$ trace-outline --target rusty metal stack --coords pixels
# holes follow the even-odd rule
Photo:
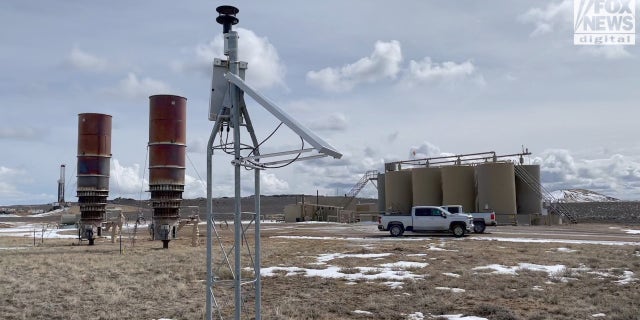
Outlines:
[[[186,98],[173,95],[155,95],[149,97],[150,101],[149,134],[149,172],[150,177],[149,186],[153,211],[153,224],[152,229],[154,240],[163,240],[163,247],[168,249],[168,241],[174,238],[179,220],[179,214],[185,182],[186,128]]]
[[[77,195],[81,213],[80,224],[80,234],[82,238],[89,240],[89,244],[93,245],[95,235],[100,233],[100,226],[105,216],[107,199],[109,191],[109,184],[111,149],[112,116],[104,114],[92,113],[79,113],[78,132],[77,181]]]

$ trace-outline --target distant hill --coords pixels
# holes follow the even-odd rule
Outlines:
[[[552,201],[569,202],[616,202],[620,201],[619,199],[607,196],[590,190],[582,189],[567,189],[565,190],[559,190],[551,192],[552,199],[547,199]]]

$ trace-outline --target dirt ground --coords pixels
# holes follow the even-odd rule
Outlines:
[[[471,234],[459,240],[448,234],[422,234],[391,238],[388,233],[378,231],[375,224],[295,223],[265,223],[261,229],[262,255],[262,314],[264,319],[431,319],[444,314],[459,314],[494,319],[640,319],[640,235],[626,232],[640,228],[636,226],[615,224],[585,224],[554,226],[510,226],[488,227],[486,234]],[[163,250],[161,242],[148,240],[146,230],[140,230],[133,243],[132,228],[123,233],[122,255],[119,242],[111,243],[108,238],[99,239],[93,247],[72,239],[37,239],[35,247],[31,236],[14,237],[0,236],[0,319],[160,319],[202,319],[204,315],[206,267],[205,226],[200,225],[199,247],[191,247],[190,229],[183,229],[180,238],[172,241],[168,250]],[[228,318],[233,314],[233,291],[222,281],[214,290],[221,314]],[[232,279],[224,265],[218,242],[214,242],[215,272],[220,281]],[[243,287],[243,319],[251,319],[253,314],[253,286]],[[232,226],[218,225],[216,230],[227,251],[233,238]],[[243,268],[252,266],[248,253],[243,249]],[[495,273],[492,268],[506,268],[514,274]],[[253,232],[250,227],[245,238],[253,246]],[[0,227],[10,227],[18,222],[0,222]],[[543,271],[557,266],[563,266],[559,272]],[[251,280],[252,274],[249,268],[242,277]],[[74,229],[62,233],[75,234]]]

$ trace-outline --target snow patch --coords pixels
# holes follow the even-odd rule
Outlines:
[[[615,202],[620,200],[615,198],[604,195],[593,191],[582,189],[570,189],[566,190],[557,190],[550,193],[550,196],[547,200],[563,202]]]
[[[497,264],[473,268],[472,270],[495,270],[490,273],[496,274],[500,274],[517,275],[517,271],[522,270],[526,270],[546,272],[551,276],[556,275],[565,270],[565,265],[555,265],[547,266],[534,264],[524,263],[520,263],[516,266],[510,267]]]
[[[403,282],[398,282],[388,281],[383,283],[388,286],[392,289],[403,289]]]
[[[376,241],[429,241],[429,238],[420,238],[400,237],[396,238],[392,237],[378,238],[373,239],[371,238],[366,238],[344,237],[330,237],[308,236],[288,236],[282,235],[284,236],[272,236],[269,238],[292,239],[315,240],[330,240],[353,241],[369,241],[367,242]]]
[[[633,277],[634,273],[635,272],[629,271],[624,271],[623,275],[622,275],[620,280],[613,282],[621,285],[623,285],[628,284],[637,280],[637,279]]]
[[[398,262],[382,264],[380,265],[381,267],[390,268],[401,268],[405,269],[410,268],[423,268],[429,265],[428,263],[417,262],[403,261],[398,261]]]
[[[454,250],[446,249],[442,248],[442,245],[437,246],[433,245],[429,245],[431,246],[426,250],[433,251],[441,251],[454,252],[458,252],[458,250]]]
[[[369,315],[373,315],[373,313],[368,311],[360,310],[354,310],[353,312],[354,314]]]
[[[460,275],[453,273],[442,273],[443,275],[455,278],[459,278],[460,276]]]
[[[459,288],[441,287],[435,287],[436,290],[446,290],[450,291],[454,293],[463,293],[467,291],[464,289]]]
[[[391,255],[391,253],[368,254],[348,254],[336,253],[333,253],[329,254],[322,254],[317,258],[317,262],[321,264],[321,263],[325,263],[335,259],[344,258],[375,258],[386,257]]]
[[[628,229],[623,229],[622,231],[626,232],[628,234],[640,234],[640,230]]]
[[[489,319],[480,317],[472,316],[464,316],[461,314],[457,315],[440,315],[436,317],[441,317],[445,318],[449,320],[487,320]]]
[[[592,314],[591,317],[595,318],[606,317],[606,314],[602,313],[598,313],[596,314]]]
[[[577,244],[591,244],[600,245],[621,246],[630,245],[639,246],[640,242],[609,241],[582,240],[560,239],[545,239],[523,238],[509,238],[487,237],[473,237],[472,239],[476,240],[491,241],[509,242],[524,243],[554,243]]]
[[[420,312],[417,312],[410,314],[407,316],[407,320],[423,320],[424,318],[424,314]]]
[[[570,253],[577,252],[577,250],[570,249],[570,248],[561,247],[556,249],[559,252]]]

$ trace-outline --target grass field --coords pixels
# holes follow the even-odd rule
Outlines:
[[[262,244],[263,319],[430,319],[453,314],[474,316],[489,319],[640,319],[640,244],[614,245],[478,241],[478,234],[459,239],[446,235],[414,236],[391,238],[374,230],[374,226],[356,227],[328,224],[312,224],[300,229],[291,224],[264,225]],[[205,303],[206,246],[191,248],[189,236],[170,242],[170,250],[162,250],[160,242],[151,242],[140,236],[133,247],[125,234],[124,254],[120,254],[119,245],[105,239],[90,247],[71,239],[47,239],[34,248],[32,237],[0,237],[0,319],[203,319]],[[220,286],[215,291],[223,313],[232,315],[232,288]],[[245,290],[247,319],[253,310],[253,288],[248,286]],[[233,236],[229,230],[220,230],[227,245]],[[229,273],[220,268],[219,277],[229,279]],[[339,227],[341,236],[332,231]]]

